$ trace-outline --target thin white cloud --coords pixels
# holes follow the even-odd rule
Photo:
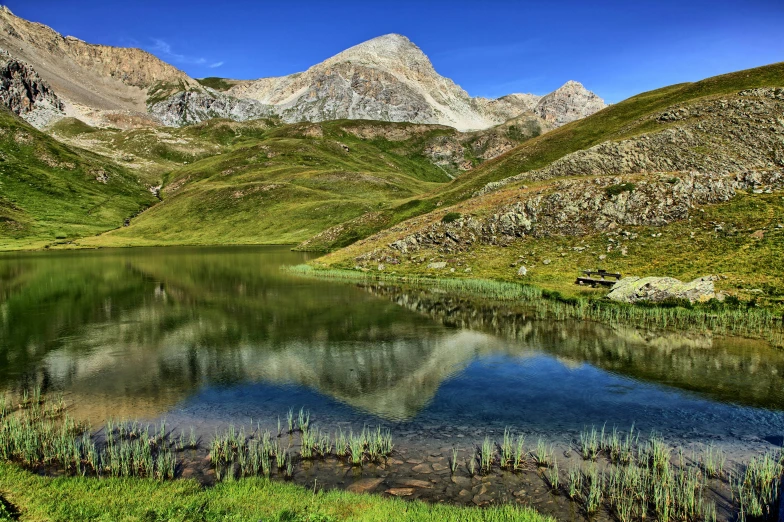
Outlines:
[[[168,61],[179,64],[196,65],[206,65],[211,68],[220,67],[224,63],[223,61],[217,62],[207,65],[208,61],[206,58],[186,55],[174,51],[171,45],[163,39],[153,38],[153,45],[148,48],[149,51],[158,55]]]

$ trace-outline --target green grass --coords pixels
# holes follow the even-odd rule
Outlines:
[[[134,173],[98,155],[65,145],[30,126],[6,110],[0,112],[0,250],[43,247],[50,244],[67,242],[76,238],[96,234],[122,226],[124,220],[156,201]],[[106,184],[95,179],[106,176]]]
[[[164,483],[143,479],[127,479],[51,478],[34,475],[10,464],[0,464],[0,492],[21,514],[21,520],[30,521],[100,520],[149,521],[288,521],[293,522],[368,521],[412,521],[497,522],[518,521],[543,522],[552,520],[529,509],[510,506],[483,509],[424,504],[337,491],[317,493],[294,485],[269,481],[265,479],[246,479],[205,489],[191,479]]]
[[[424,194],[450,178],[418,152],[424,140],[444,131],[439,128],[425,129],[424,136],[415,133],[413,139],[392,142],[382,139],[362,139],[345,130],[355,123],[343,121],[318,125],[320,135],[312,135],[309,125],[275,126],[257,130],[249,125],[237,125],[237,133],[243,132],[243,139],[227,139],[221,153],[198,158],[163,175],[163,202],[134,220],[131,226],[100,237],[85,240],[81,244],[108,246],[186,244],[285,244],[303,241],[328,228]],[[218,142],[214,126],[202,125],[198,130],[195,125],[190,132],[200,131],[198,141]],[[364,121],[364,125],[384,129],[395,124]],[[126,143],[137,134],[149,136],[140,132],[122,135]],[[250,136],[242,131],[250,126]]]
[[[601,297],[607,293],[607,289],[592,289],[574,284],[576,276],[583,270],[600,268],[627,276],[670,276],[686,281],[710,274],[722,276],[715,288],[743,301],[753,301],[778,313],[784,312],[784,283],[779,275],[784,272],[784,227],[784,198],[781,193],[763,194],[740,193],[728,202],[705,206],[691,212],[691,221],[679,221],[660,227],[625,227],[626,234],[609,235],[598,233],[580,236],[530,237],[512,242],[503,249],[492,245],[476,244],[465,250],[445,254],[433,248],[422,249],[409,256],[399,255],[400,264],[390,267],[398,276],[517,281],[568,297]],[[352,268],[357,264],[356,257],[375,248],[382,248],[398,238],[385,234],[376,241],[342,250],[320,259],[318,263],[330,268]],[[431,261],[447,261],[447,268],[440,273],[426,268]],[[528,273],[523,279],[516,274],[520,266],[527,266]],[[765,237],[759,239],[751,235],[762,230]]]
[[[205,77],[207,78],[197,79],[197,81],[203,86],[211,88],[218,91],[226,91],[232,87],[232,83],[223,78],[217,77]]]

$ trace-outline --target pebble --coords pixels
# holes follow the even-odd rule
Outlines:
[[[432,473],[432,470],[428,464],[420,464],[413,467],[412,470],[415,473],[424,474],[428,474]]]
[[[383,482],[384,478],[366,478],[353,483],[346,488],[348,491],[356,493],[365,493],[370,491],[374,489]]]
[[[409,496],[414,494],[415,490],[414,488],[402,488],[391,488],[385,491],[390,495],[399,497],[404,496]]]

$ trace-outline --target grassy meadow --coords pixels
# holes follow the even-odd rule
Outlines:
[[[4,110],[0,112],[0,250],[33,249],[59,243],[66,243],[80,237],[91,236],[121,226],[126,218],[153,204],[156,200],[136,174],[96,154],[65,145],[32,127],[8,111]]]

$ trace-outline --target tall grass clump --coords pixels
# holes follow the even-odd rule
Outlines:
[[[739,519],[744,522],[749,519],[773,519],[777,516],[776,509],[780,501],[781,478],[784,473],[784,456],[783,452],[769,453],[753,458],[746,466],[743,474],[738,479],[733,488],[740,505],[740,512]]]

